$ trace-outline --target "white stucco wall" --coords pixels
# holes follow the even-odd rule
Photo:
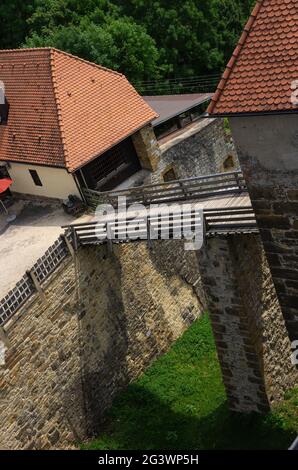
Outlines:
[[[246,117],[238,117],[230,118],[230,123],[234,140],[239,154],[246,160],[250,159],[257,162],[265,169],[269,171],[281,171],[285,172],[298,170],[298,114],[288,115],[283,115],[252,116]]]
[[[66,199],[70,194],[74,194],[80,197],[80,194],[72,175],[68,173],[65,169],[15,163],[11,163],[11,167],[8,169],[10,177],[15,181],[11,186],[11,190],[18,193],[31,194],[31,195],[62,199]],[[42,186],[36,186],[28,170],[35,170],[37,173],[42,183]]]

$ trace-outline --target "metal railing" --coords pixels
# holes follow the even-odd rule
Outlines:
[[[84,188],[83,191],[87,204],[94,209],[101,203],[108,203],[116,207],[118,202],[118,197],[126,197],[126,203],[131,204],[138,203],[146,206],[151,204],[170,203],[202,199],[210,197],[232,194],[238,194],[248,190],[245,181],[241,171],[234,171],[232,172],[222,173],[191,178],[142,186],[119,190],[104,192],[100,192]]]
[[[133,82],[134,86],[141,95],[166,95],[175,94],[198,93],[206,93],[215,91],[221,76],[220,74],[213,74],[211,75],[197,76],[174,78],[156,80],[140,81]]]

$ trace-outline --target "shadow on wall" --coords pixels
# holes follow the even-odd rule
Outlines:
[[[113,255],[108,253],[107,247],[93,248],[85,248],[78,253],[77,272],[77,284],[80,300],[76,307],[78,318],[78,338],[80,351],[80,367],[77,376],[65,390],[63,409],[70,409],[73,433],[76,440],[81,440],[86,436],[94,436],[100,429],[104,413],[111,405],[115,396],[150,365],[155,358],[167,351],[170,346],[202,312],[202,305],[191,285],[176,270],[175,265],[179,251],[182,259],[184,251],[183,246],[175,251],[176,257],[172,256],[173,245],[164,245],[164,250],[158,241],[149,256],[146,244],[142,243],[115,246]],[[78,420],[73,411],[79,390],[82,390],[81,410],[78,410]]]
[[[248,324],[248,330],[252,339],[255,350],[259,360],[260,372],[265,381],[266,390],[269,402],[273,403],[282,400],[286,391],[297,385],[298,374],[291,362],[291,346],[286,327],[266,256],[259,236],[248,236],[244,237],[236,236],[230,240],[230,247],[238,283],[240,295],[243,300],[244,310]]]
[[[68,421],[73,433],[74,440],[79,441],[88,436],[92,436],[99,428],[103,412],[111,405],[115,392],[127,385],[129,378],[127,363],[128,344],[127,329],[127,321],[121,283],[121,264],[115,259],[111,262],[105,249],[98,251],[85,249],[83,257],[78,254],[78,259],[76,263],[76,285],[78,301],[75,307],[77,318],[77,340],[79,344],[79,364],[75,373],[68,377],[68,385],[64,390],[64,397],[62,407],[70,417]],[[77,414],[73,413],[78,399],[79,403]]]
[[[206,293],[212,326],[228,398],[231,409],[241,412],[267,412],[271,403],[280,401],[284,395],[285,391],[297,385],[297,372],[291,362],[291,347],[268,265],[259,235],[247,234],[213,239],[209,239],[205,249],[200,252],[198,257]]]

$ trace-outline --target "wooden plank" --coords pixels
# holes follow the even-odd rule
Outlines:
[[[140,187],[136,187],[132,188],[113,191],[108,191],[100,193],[94,190],[88,189],[88,191],[95,194],[106,195],[110,195],[115,193],[119,194],[119,193],[123,194],[129,191],[133,192],[137,191],[141,188],[145,189],[155,187],[160,187],[169,186],[169,184],[178,184],[186,182],[200,181],[210,179],[210,180],[220,178],[226,178],[232,175],[238,175],[244,180],[243,174],[240,169],[236,171],[222,173],[218,173],[188,178],[183,179],[175,180],[171,182],[164,182],[148,185],[144,185]]]
[[[70,254],[73,259],[75,258],[75,252],[73,247],[70,242],[68,238],[65,234],[62,234],[61,236],[64,241],[65,244]]]
[[[36,290],[39,294],[43,301],[46,302],[46,297],[44,292],[33,270],[29,270],[26,272],[29,278],[31,279]]]

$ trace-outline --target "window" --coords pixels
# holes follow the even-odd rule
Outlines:
[[[36,170],[29,170],[29,172],[36,186],[42,186],[42,183],[40,179]]]
[[[163,178],[164,182],[168,182],[172,181],[177,180],[177,177],[175,171],[173,167],[169,168],[163,173]]]
[[[232,155],[230,155],[224,160],[223,167],[224,171],[229,171],[235,168],[235,166],[234,159]]]
[[[8,111],[9,107],[5,94],[5,88],[4,84],[0,79],[0,125],[3,124],[7,124],[8,115]]]

